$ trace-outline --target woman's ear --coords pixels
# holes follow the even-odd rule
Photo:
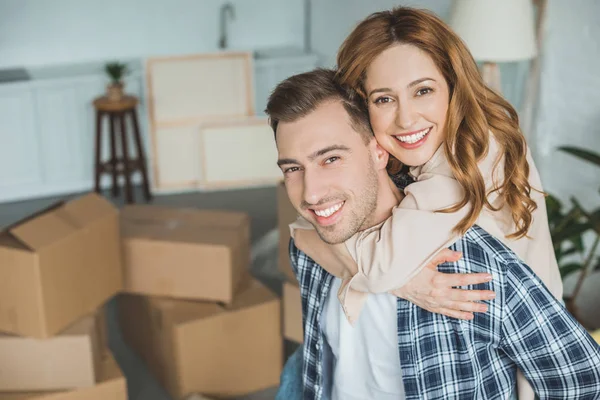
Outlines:
[[[370,145],[372,150],[373,160],[375,164],[376,169],[386,169],[388,163],[389,157],[389,153],[379,145],[377,141],[373,139]]]

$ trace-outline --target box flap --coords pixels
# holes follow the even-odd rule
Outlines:
[[[187,209],[177,209],[164,207],[140,206],[126,206],[121,212],[121,229],[123,238],[140,238],[173,241],[187,243],[202,243],[218,245],[235,246],[239,241],[239,235],[232,235],[232,230],[247,226],[249,217],[244,213],[220,211]]]
[[[0,400],[27,400],[46,399],[50,400],[67,398],[71,399],[88,398],[98,398],[92,393],[97,389],[99,385],[118,379],[125,379],[121,370],[118,364],[111,353],[108,350],[103,356],[99,382],[96,387],[76,389],[69,391],[57,391],[35,392],[0,392]]]
[[[69,326],[69,327],[59,334],[61,336],[76,336],[89,334],[93,333],[95,328],[96,316],[88,316],[78,320],[78,321]]]
[[[49,245],[76,231],[95,220],[108,214],[117,212],[116,208],[96,193],[92,193],[67,202],[58,202],[45,209],[41,210],[14,224],[6,229],[9,233],[32,250],[37,250]]]
[[[62,207],[54,210],[20,224],[10,229],[10,233],[19,240],[33,250],[37,250],[49,245],[77,231],[78,227],[75,222],[62,212]]]
[[[220,305],[213,303],[193,301],[161,298],[152,298],[151,303],[153,307],[159,310],[165,320],[174,325],[183,324],[191,321],[195,321],[223,313],[224,309]]]
[[[207,210],[191,208],[178,208],[149,205],[133,205],[124,207],[121,211],[121,218],[126,221],[139,222],[139,223],[155,221],[177,223],[181,224],[185,222],[196,226],[207,227],[236,228],[249,222],[249,217],[246,213],[234,211],[214,210]]]
[[[225,306],[227,310],[237,310],[250,307],[257,305],[266,303],[271,301],[278,300],[277,296],[256,279],[252,278],[248,283],[244,283],[237,294],[235,296],[233,302],[229,305]]]
[[[106,350],[102,357],[101,369],[100,376],[100,382],[104,382],[115,379],[124,377],[119,365],[110,351]]]
[[[118,213],[117,208],[110,202],[103,197],[95,193],[90,193],[70,201],[63,206],[66,213],[81,226],[84,226],[93,222],[98,219]]]

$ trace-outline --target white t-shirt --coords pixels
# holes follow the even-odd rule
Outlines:
[[[321,324],[324,335],[333,353],[333,376],[331,400],[403,400],[405,396],[397,342],[397,298],[389,294],[370,294],[358,320],[353,327],[348,323],[337,296],[341,283],[340,278],[334,278],[321,317]]]

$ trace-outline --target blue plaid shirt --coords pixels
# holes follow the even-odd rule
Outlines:
[[[477,313],[472,321],[459,320],[428,312],[403,299],[397,300],[398,348],[404,383],[406,399],[508,399],[515,388],[517,367],[523,371],[540,399],[600,399],[600,347],[553,296],[535,274],[504,245],[479,227],[475,226],[450,248],[462,252],[463,256],[458,262],[441,264],[438,268],[441,272],[455,273],[487,272],[493,275],[492,282],[473,286],[474,289],[488,289],[496,292],[496,299],[488,303],[488,313]],[[290,243],[291,263],[298,279],[301,293],[304,331],[303,375],[304,399],[326,399],[332,373],[324,362],[327,347],[321,328],[321,314],[333,277],[295,246],[292,239]]]

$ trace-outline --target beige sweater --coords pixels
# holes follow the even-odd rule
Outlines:
[[[393,211],[391,217],[379,225],[357,233],[345,243],[352,257],[357,263],[358,273],[345,280],[339,293],[339,298],[348,319],[352,323],[356,320],[369,293],[384,293],[403,286],[427,264],[441,249],[446,248],[460,238],[451,230],[468,212],[468,206],[454,213],[436,213],[432,211],[446,208],[455,204],[463,198],[463,189],[454,178],[442,146],[426,164],[411,169],[411,175],[417,180],[405,189],[405,197]],[[527,236],[516,240],[510,240],[505,237],[516,229],[507,205],[495,213],[484,207],[476,223],[483,229],[500,240],[519,256],[541,279],[558,300],[562,298],[562,283],[551,240],[543,194],[533,190],[531,195],[538,207],[533,213],[533,220]],[[493,182],[502,182],[504,167],[502,160],[494,171],[494,165],[500,149],[490,133],[490,147],[487,155],[479,165],[488,190],[497,186]],[[530,168],[529,182],[533,189],[543,190],[539,175],[529,152],[527,158]],[[533,392],[524,377],[519,373],[519,399],[534,399]],[[305,221],[300,220],[290,225],[293,238],[294,229],[312,229],[312,225]],[[497,206],[501,200],[495,192],[489,196],[490,204]]]

